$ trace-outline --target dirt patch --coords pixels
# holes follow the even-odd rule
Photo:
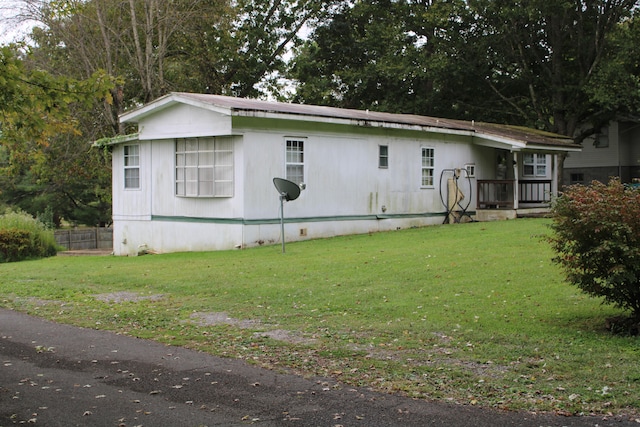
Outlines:
[[[105,302],[123,303],[124,302],[137,302],[145,300],[149,300],[154,301],[160,300],[164,297],[162,294],[152,295],[140,295],[133,292],[121,291],[122,292],[117,292],[102,294],[93,295],[97,300]]]
[[[316,340],[312,338],[306,338],[296,333],[290,331],[279,329],[255,333],[254,336],[259,337],[267,337],[272,339],[291,343],[296,344],[303,344],[308,345],[312,344],[316,342]]]
[[[216,312],[206,313],[198,312],[191,314],[190,318],[197,320],[198,324],[202,326],[211,326],[225,324],[235,326],[244,329],[254,328],[262,324],[257,320],[244,320],[232,318],[225,312]]]
[[[197,321],[200,326],[231,325],[243,329],[265,328],[267,330],[254,333],[254,337],[265,337],[294,344],[312,344],[316,341],[310,338],[306,338],[297,333],[281,329],[273,329],[269,330],[267,325],[258,320],[254,320],[238,319],[230,317],[226,312],[218,312],[204,313],[200,312],[191,314],[191,318]]]

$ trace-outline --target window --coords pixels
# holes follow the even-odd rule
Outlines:
[[[594,139],[594,146],[597,148],[608,148],[609,146],[609,129],[606,127],[602,128],[601,128],[599,132],[595,134]]]
[[[380,145],[379,148],[379,168],[388,168],[388,146],[386,145]]]
[[[584,174],[582,173],[571,173],[570,176],[570,184],[583,184],[584,182]]]
[[[124,145],[124,189],[140,189],[140,164],[139,145]]]
[[[233,144],[231,138],[219,138],[207,137],[205,138],[184,138],[176,140],[176,166],[175,187],[176,195],[188,197],[233,197]]]
[[[304,182],[304,141],[299,139],[286,139],[286,179],[291,181],[299,185]]]
[[[421,187],[432,187],[434,184],[434,148],[428,148],[422,147],[422,174]]]
[[[546,154],[524,153],[523,158],[523,176],[528,176],[545,177],[547,172],[546,161]]]
[[[475,178],[475,164],[471,163],[465,165],[466,173],[466,177],[473,178]]]

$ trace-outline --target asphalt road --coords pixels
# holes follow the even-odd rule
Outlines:
[[[23,424],[38,426],[239,426],[247,425],[266,426],[497,426],[639,426],[638,421],[627,418],[565,417],[556,415],[507,412],[399,397],[341,385],[330,379],[308,379],[257,368],[238,360],[224,359],[197,352],[106,332],[57,324],[9,310],[0,309],[0,427]]]

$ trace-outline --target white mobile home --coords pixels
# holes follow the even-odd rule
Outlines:
[[[204,94],[172,93],[121,116],[122,122],[138,124],[138,133],[109,140],[113,153],[113,208],[114,254],[134,255],[144,250],[161,252],[218,250],[281,242],[279,195],[272,182],[275,176],[306,185],[297,201],[285,203],[285,240],[292,240],[361,233],[472,219],[486,219],[514,216],[524,208],[544,207],[557,189],[555,154],[581,149],[566,138],[529,129],[434,118],[252,100]]]

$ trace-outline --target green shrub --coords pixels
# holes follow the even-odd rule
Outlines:
[[[605,302],[630,311],[636,322],[640,321],[640,191],[624,186],[618,179],[612,179],[607,185],[594,181],[590,186],[576,185],[568,187],[555,201],[552,209],[553,217],[552,229],[554,233],[550,240],[556,253],[554,260],[563,267],[568,282],[577,286],[586,293],[598,297],[603,297]]]
[[[57,251],[57,247],[54,235],[53,230],[47,227],[27,214],[22,212],[8,212],[0,216],[0,262],[10,262],[28,259],[46,257],[55,255]]]
[[[16,261],[27,258],[30,245],[30,236],[28,231],[16,229],[0,229],[0,261],[7,262]]]

